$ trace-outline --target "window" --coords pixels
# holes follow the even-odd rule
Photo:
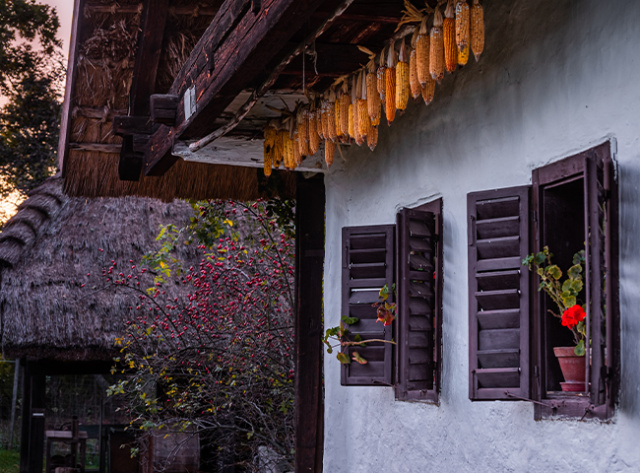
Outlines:
[[[533,171],[532,186],[473,193],[468,196],[469,213],[470,357],[470,399],[475,400],[534,400],[536,419],[558,415],[586,418],[590,417],[607,418],[613,414],[618,375],[617,224],[617,192],[608,142],[591,150]],[[584,248],[585,260],[583,300],[587,309],[587,344],[586,383],[583,391],[571,393],[561,391],[562,374],[552,348],[572,345],[572,336],[548,311],[553,307],[550,298],[537,290],[539,279],[520,264],[527,254],[540,251],[547,245],[554,255],[553,261],[566,271],[575,253]]]
[[[342,366],[342,385],[395,385],[396,397],[401,400],[422,400],[437,402],[440,382],[441,350],[441,337],[442,253],[440,237],[442,231],[441,216],[442,201],[438,200],[415,209],[403,209],[398,213],[396,225],[349,227],[343,228],[343,283],[342,314],[358,318],[358,322],[348,327],[351,338],[359,335],[364,339],[384,339],[397,344],[374,342],[365,347],[345,348],[344,352],[351,358],[351,353],[356,350],[369,362],[364,365],[353,363]],[[396,283],[396,291],[392,297],[397,298],[397,320],[387,328],[376,322],[377,316],[373,304],[377,301],[380,289],[386,284],[390,289]]]

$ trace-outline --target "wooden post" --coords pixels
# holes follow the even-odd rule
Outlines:
[[[43,374],[39,374],[32,363],[25,362],[23,389],[23,402],[20,465],[20,473],[41,473],[43,462],[45,427],[46,378]]]
[[[295,322],[296,376],[296,439],[295,472],[300,473],[322,473],[323,443],[323,421],[324,411],[322,381],[322,334],[324,239],[325,194],[323,175],[317,175],[306,180],[299,172],[297,180],[296,223],[296,299]]]
[[[15,422],[15,416],[17,405],[18,386],[20,377],[20,359],[16,359],[14,366],[14,377],[12,395],[12,400],[10,420],[9,439],[9,450],[13,449],[13,445]]]

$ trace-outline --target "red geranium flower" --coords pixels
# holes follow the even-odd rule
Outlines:
[[[583,308],[579,305],[575,305],[565,310],[562,316],[562,325],[572,329],[581,321],[587,316]]]

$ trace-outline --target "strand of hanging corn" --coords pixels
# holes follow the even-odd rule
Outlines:
[[[327,167],[332,165],[338,144],[354,142],[361,147],[365,141],[372,151],[377,145],[381,109],[384,108],[388,126],[395,120],[397,110],[405,110],[410,96],[416,100],[420,95],[427,106],[434,98],[436,83],[441,81],[447,72],[452,73],[460,66],[466,65],[472,51],[477,62],[484,49],[485,35],[483,8],[479,0],[471,0],[471,7],[467,0],[439,0],[433,9],[426,2],[422,10],[405,0],[403,15],[396,31],[406,25],[414,25],[409,43],[404,39],[407,33],[397,34],[379,54],[359,46],[360,50],[369,55],[369,61],[363,68],[349,75],[340,77],[322,95],[310,97],[308,104],[298,104],[294,112],[282,111],[281,120],[272,120],[264,130],[264,172],[267,177],[273,168],[278,168],[284,162],[285,169],[295,169],[305,157],[316,155],[323,140]]]

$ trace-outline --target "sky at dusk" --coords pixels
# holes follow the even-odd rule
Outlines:
[[[73,12],[74,0],[41,0],[41,2],[56,8],[60,22],[60,29],[58,33],[59,38],[63,40],[63,52],[65,56],[68,57],[71,28]]]

